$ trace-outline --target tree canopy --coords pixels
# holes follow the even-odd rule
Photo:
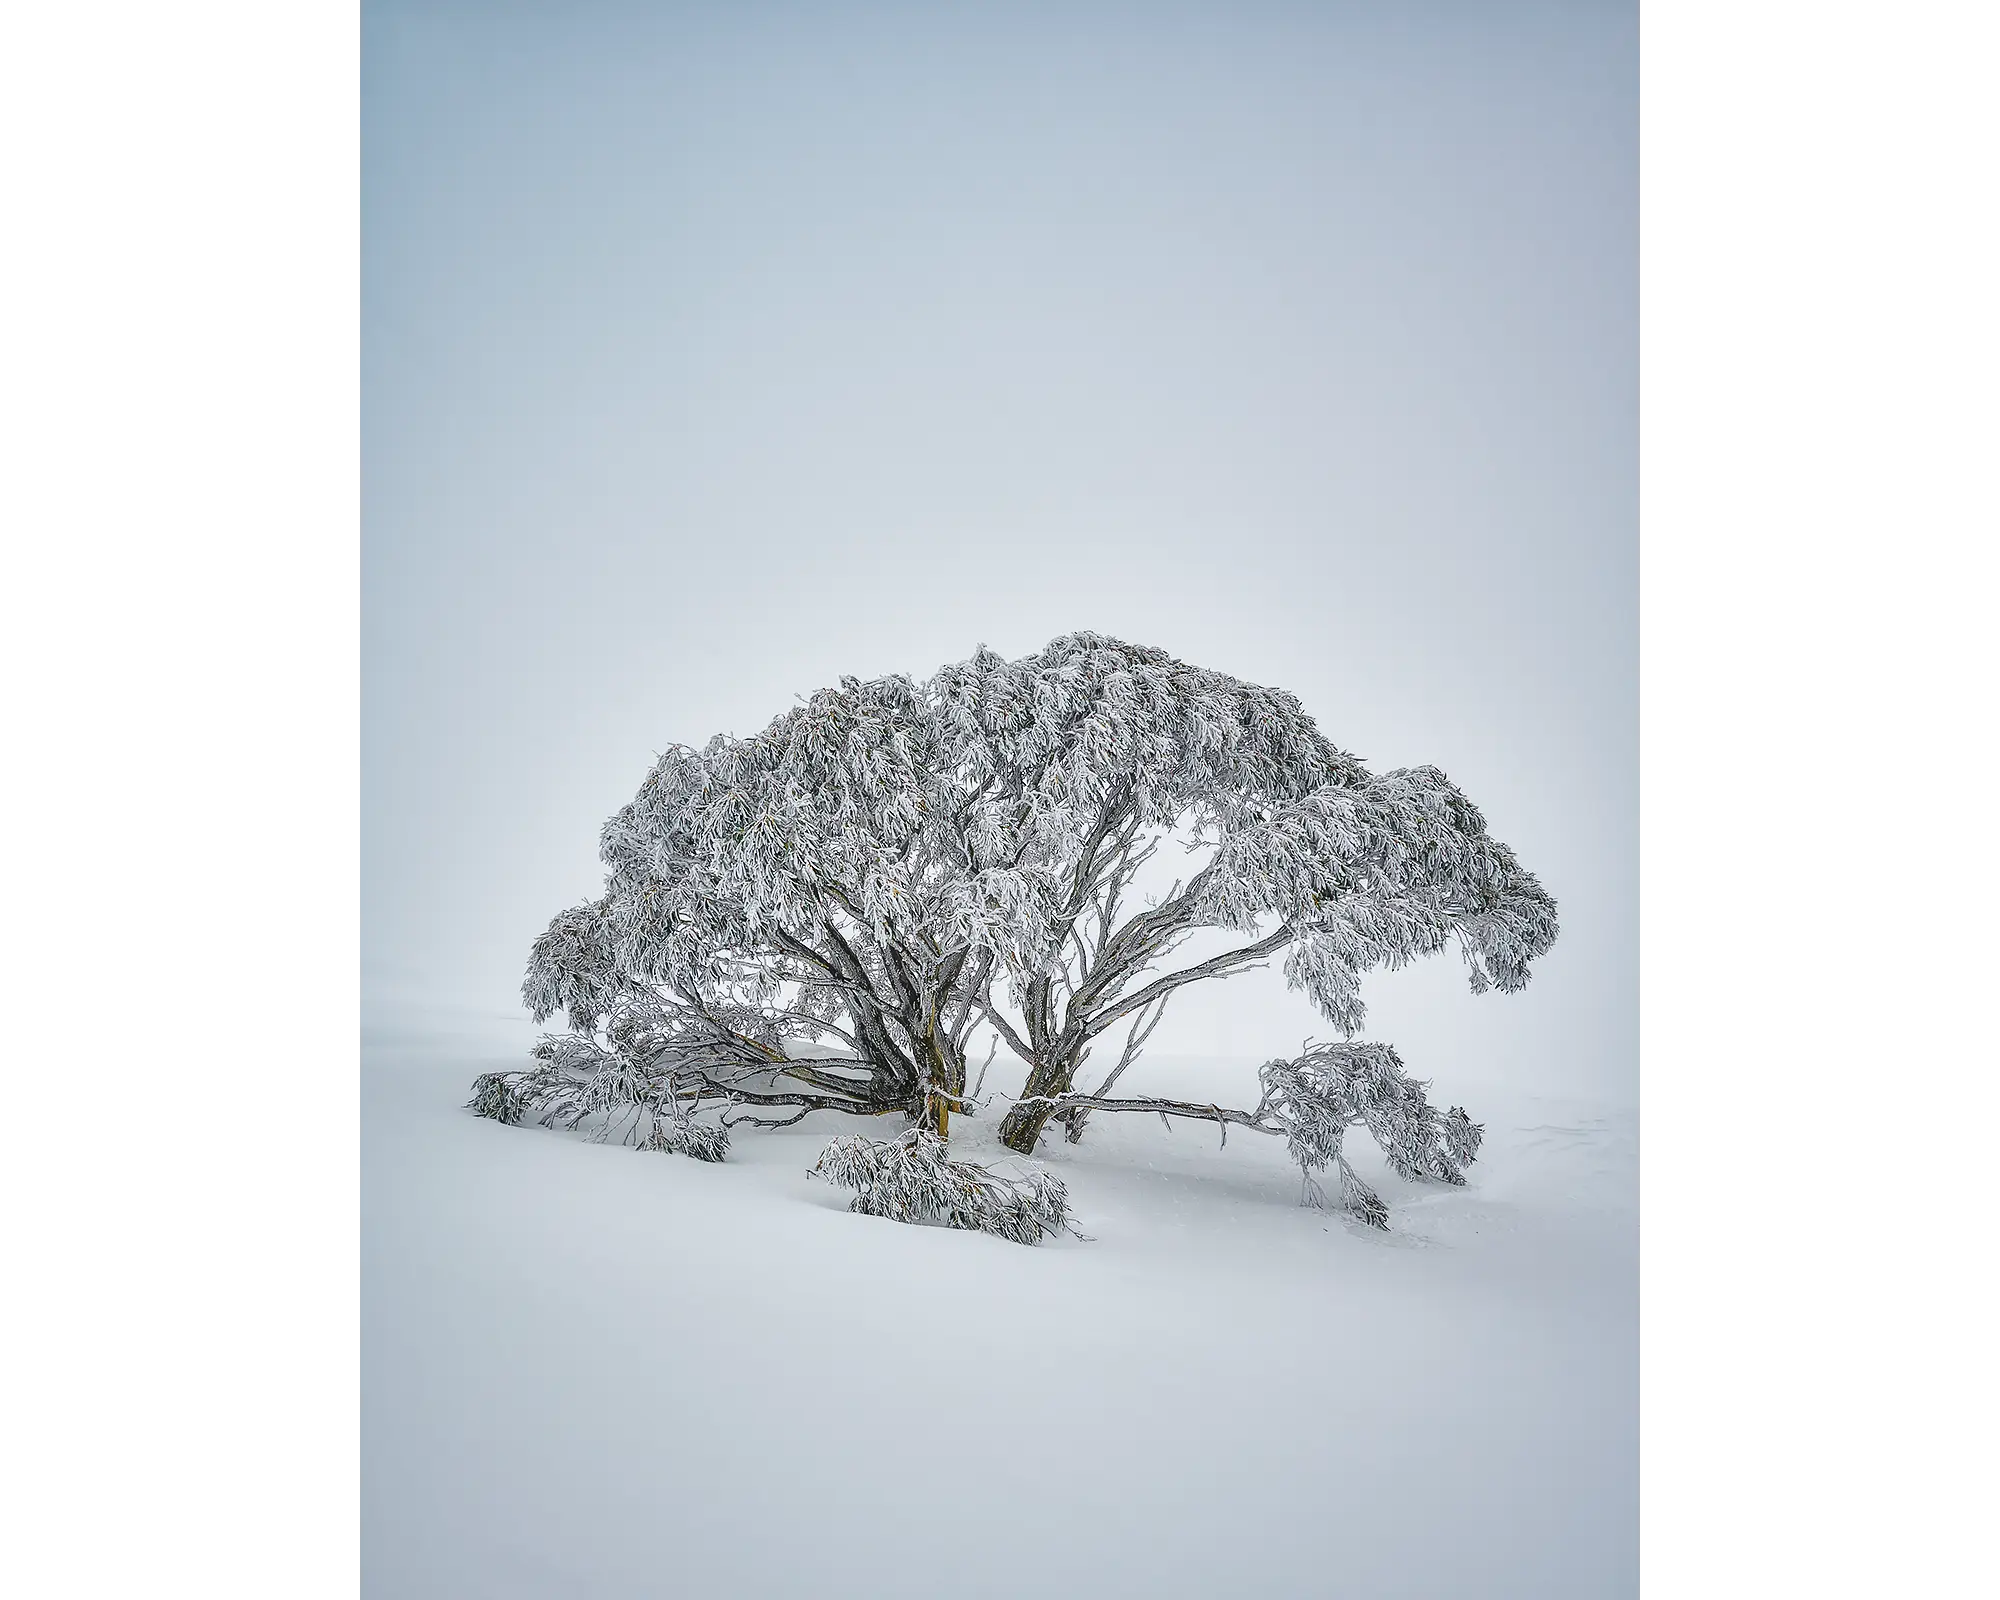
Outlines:
[[[669,748],[601,835],[604,893],[557,916],[533,948],[523,995],[538,1021],[562,1012],[579,1043],[545,1047],[541,1068],[497,1085],[519,1110],[577,1103],[576,1085],[614,1062],[637,1125],[692,1129],[695,1110],[720,1104],[728,1121],[769,1120],[772,1108],[903,1115],[938,1136],[968,1103],[967,1043],[982,1034],[1026,1066],[1025,1085],[1003,1124],[1003,1142],[1029,1153],[1055,1115],[1078,1137],[1087,1112],[1131,1108],[1220,1117],[1219,1109],[1106,1095],[1178,988],[1275,960],[1343,1037],[1363,1025],[1362,976],[1458,946],[1474,992],[1519,990],[1558,932],[1554,902],[1445,773],[1427,765],[1376,774],[1324,737],[1295,697],[1094,633],[1075,633],[1013,662],[985,649],[921,682],[899,675],[820,690],[753,737]],[[1148,860],[1171,839],[1200,863],[1166,893],[1142,902],[1133,888]],[[1096,1094],[1077,1094],[1074,1077],[1094,1042],[1123,1023],[1128,1047]],[[1193,936],[1213,929],[1239,936],[1228,950],[1177,967],[1171,958]],[[1311,1074],[1288,1090],[1233,1120],[1262,1127]]]

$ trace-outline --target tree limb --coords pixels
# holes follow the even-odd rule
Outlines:
[[[1087,1020],[1081,1033],[1084,1040],[1095,1037],[1122,1017],[1187,984],[1207,978],[1224,975],[1266,958],[1291,940],[1297,931],[1288,923],[1257,943],[1228,952],[1179,972],[1166,975]]]
[[[1023,1105],[1034,1103],[1047,1104],[1059,1112],[1067,1109],[1150,1112],[1166,1117],[1177,1116],[1243,1126],[1262,1133],[1276,1134],[1283,1131],[1282,1127],[1260,1111],[1250,1112],[1159,1097],[1119,1098],[1071,1092],[1053,1096],[1025,1096],[1015,1103]]]

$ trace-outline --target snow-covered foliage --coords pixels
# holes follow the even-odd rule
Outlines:
[[[655,1118],[649,1132],[641,1145],[642,1149],[682,1154],[703,1162],[720,1163],[725,1159],[729,1144],[729,1131],[719,1124],[698,1122],[690,1118],[682,1120]]]
[[[1264,1096],[1259,1109],[1282,1128],[1292,1157],[1301,1166],[1307,1200],[1317,1205],[1323,1198],[1313,1175],[1331,1164],[1336,1167],[1345,1204],[1373,1226],[1387,1228],[1387,1210],[1378,1195],[1355,1173],[1342,1148],[1347,1129],[1361,1123],[1374,1138],[1400,1177],[1464,1184],[1464,1170],[1475,1158],[1484,1132],[1459,1106],[1440,1117],[1425,1095],[1425,1085],[1408,1077],[1395,1050],[1379,1043],[1333,1043],[1312,1048],[1295,1060],[1272,1060],[1260,1070]]]
[[[474,1082],[472,1095],[466,1107],[477,1115],[511,1126],[518,1126],[523,1120],[528,1108],[513,1086],[524,1074],[517,1072],[489,1072],[480,1075]]]
[[[482,1074],[467,1106],[478,1115],[516,1126],[533,1113],[544,1127],[575,1128],[587,1124],[592,1137],[601,1142],[617,1132],[622,1142],[719,1163],[729,1146],[726,1127],[696,1121],[693,1112],[701,1097],[698,1090],[681,1084],[675,1072],[574,1034],[545,1036],[533,1050],[538,1066],[519,1072]]]
[[[922,1128],[912,1128],[893,1141],[840,1138],[828,1144],[808,1174],[858,1192],[849,1209],[858,1213],[911,1223],[982,1231],[1029,1246],[1066,1229],[1074,1233],[1065,1186],[1053,1175],[1037,1172],[1016,1181],[983,1166],[948,1159],[945,1141]]]
[[[1053,1114],[1077,1137],[1090,1110],[1159,1109],[1148,1101],[1075,1096],[1075,1074],[1096,1040],[1115,1027],[1127,1031],[1120,1073],[1174,991],[1284,957],[1284,972],[1345,1036],[1361,1027],[1363,975],[1458,946],[1475,992],[1518,990],[1557,934],[1555,904],[1464,795],[1434,766],[1373,773],[1322,735],[1296,698],[1098,634],[1074,633],[1014,662],[985,649],[919,683],[901,675],[820,690],[752,737],[670,748],[601,835],[604,893],[559,915],[533,946],[523,995],[538,1021],[562,1012],[575,1044],[545,1047],[542,1068],[481,1092],[487,1114],[513,1121],[528,1108],[556,1120],[633,1108],[679,1127],[698,1105],[724,1105],[735,1122],[764,1107],[903,1115],[940,1135],[966,1109],[967,1043],[983,1028],[1025,1065],[1025,1085],[1001,1127],[1002,1143],[1028,1154]],[[1139,870],[1170,839],[1205,858],[1163,896],[1134,906]],[[1174,969],[1172,954],[1204,929],[1240,936],[1224,953]],[[1412,1170],[1441,1170],[1414,1134]],[[1250,1113],[1215,1117],[1262,1128]]]

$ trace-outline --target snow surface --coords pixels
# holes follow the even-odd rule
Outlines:
[[[1463,1190],[1399,1181],[1358,1129],[1349,1148],[1392,1210],[1389,1235],[1299,1204],[1299,1177],[1277,1138],[1100,1112],[1077,1147],[1052,1130],[1038,1157],[1067,1182],[1086,1241],[1036,1246],[852,1215],[844,1193],[803,1175],[826,1140],[870,1125],[821,1113],[783,1131],[742,1130],[719,1166],[476,1119],[461,1108],[477,1071],[519,1065],[524,1052],[480,1037],[401,1032],[366,1039],[362,1075],[362,1592],[372,1600],[418,1597],[1111,1596],[1608,1597],[1637,1593],[1637,1119],[1631,1108],[1512,1090],[1435,1088],[1439,1106],[1461,1097],[1488,1137]],[[1148,1056],[1123,1086],[1239,1105],[1254,1102],[1255,1063]],[[999,1100],[984,1117],[953,1119],[954,1154],[998,1162]]]

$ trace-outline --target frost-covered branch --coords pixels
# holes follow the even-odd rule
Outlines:
[[[1387,1228],[1388,1208],[1352,1167],[1343,1148],[1347,1131],[1356,1124],[1366,1128],[1400,1177],[1460,1185],[1482,1142],[1483,1129],[1456,1105],[1441,1116],[1429,1102],[1424,1084],[1408,1077],[1395,1050],[1378,1043],[1338,1043],[1310,1047],[1299,1059],[1270,1061],[1259,1071],[1263,1093],[1256,1107],[1248,1111],[1164,1097],[1121,1097],[1073,1092],[1039,1098],[1052,1114],[1066,1118],[1097,1110],[1147,1113],[1215,1122],[1225,1146],[1229,1125],[1286,1137],[1289,1152],[1301,1168],[1303,1199],[1310,1205],[1325,1203],[1316,1173],[1335,1167],[1345,1206],[1376,1228]]]
[[[1171,993],[1160,995],[1148,1011],[1143,1010],[1134,1018],[1119,1060],[1095,1092],[1099,1096],[1106,1096],[1121,1076],[1136,1062],[1146,1042],[1162,1018]],[[1065,1136],[1068,1142],[1075,1143],[1080,1141],[1088,1119],[1088,1108],[1073,1108],[1057,1114],[1065,1126]]]
[[[1278,1125],[1257,1111],[1245,1111],[1209,1104],[1162,1097],[1115,1097],[1071,1091],[1061,1095],[1025,1097],[1017,1103],[1042,1105],[1059,1115],[1071,1111],[1131,1111],[1157,1114],[1164,1118],[1176,1116],[1216,1122],[1220,1126],[1234,1124],[1269,1133],[1282,1131]]]
[[[1175,990],[1210,977],[1223,977],[1256,965],[1289,943],[1294,936],[1294,930],[1287,926],[1248,946],[1224,953],[1182,971],[1166,975],[1081,1021],[1082,1037],[1087,1040],[1094,1038],[1123,1018],[1169,996]]]

